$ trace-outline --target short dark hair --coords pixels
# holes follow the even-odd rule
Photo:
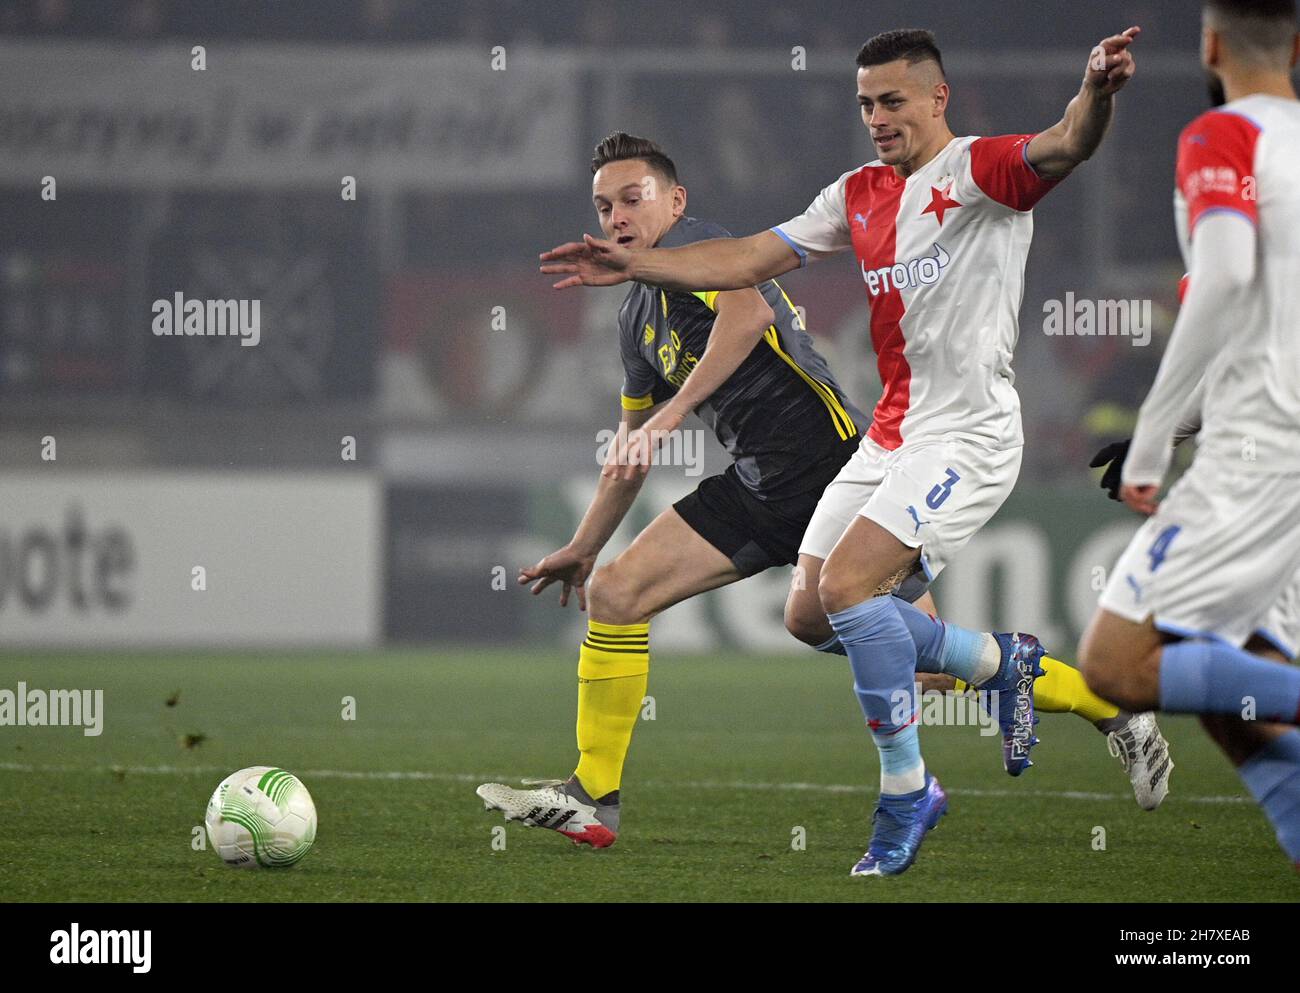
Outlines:
[[[859,67],[876,66],[901,59],[912,65],[925,61],[934,61],[938,66],[942,76],[944,73],[941,54],[932,31],[923,29],[901,29],[881,33],[869,39],[859,51],[856,62]]]
[[[1206,7],[1217,13],[1230,17],[1238,17],[1270,19],[1296,18],[1297,9],[1295,0],[1206,0]]]
[[[643,160],[673,186],[678,185],[677,171],[673,162],[656,143],[648,139],[618,131],[607,136],[595,147],[592,162],[592,171],[593,175],[602,167],[610,162],[630,160]]]
[[[1259,65],[1274,65],[1289,49],[1296,30],[1297,0],[1206,0],[1207,23],[1222,35],[1232,52],[1247,62]]]

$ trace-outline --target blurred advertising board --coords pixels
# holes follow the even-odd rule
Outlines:
[[[516,49],[499,58],[477,48],[435,46],[399,49],[259,44],[214,44],[199,56],[190,45],[131,46],[111,43],[8,41],[0,43],[0,63],[6,67],[6,85],[0,95],[0,183],[33,184],[47,174],[64,183],[152,189],[327,185],[338,189],[344,176],[357,177],[359,189],[450,190],[553,186],[573,179],[578,77],[566,58]]]
[[[4,648],[369,647],[379,642],[383,519],[380,481],[368,473],[200,473],[80,474],[51,469],[48,474],[7,475],[0,483],[0,643]]]
[[[496,484],[428,483],[390,496],[388,633],[402,638],[506,644],[529,643],[553,648],[576,647],[584,634],[586,618],[573,604],[560,610],[558,585],[533,598],[515,583],[518,566],[534,562],[567,543],[594,490],[598,470],[589,473],[546,483],[502,480]],[[1141,522],[1088,486],[1072,487],[1021,487],[943,573],[933,590],[942,617],[976,630],[1030,631],[1069,661],[1117,556]],[[703,653],[722,648],[797,655],[809,651],[784,631],[783,606],[794,574],[791,568],[778,568],[674,606],[652,622],[653,645],[662,652]],[[696,484],[669,470],[653,470],[630,513],[599,559],[608,563],[650,521]]]

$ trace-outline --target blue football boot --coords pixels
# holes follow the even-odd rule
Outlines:
[[[851,871],[851,876],[888,876],[901,874],[914,863],[926,833],[934,828],[948,809],[947,797],[936,777],[927,773],[925,790],[918,799],[910,800],[900,797],[881,796],[873,817],[873,833],[868,850]]]
[[[999,673],[978,687],[977,695],[985,710],[996,717],[1002,733],[1004,768],[1009,775],[1018,776],[1034,764],[1029,757],[1030,749],[1040,742],[1033,731],[1039,720],[1035,713],[1033,694],[1034,681],[1046,673],[1039,663],[1046,651],[1036,637],[1026,634],[994,633],[994,637],[1003,653]]]

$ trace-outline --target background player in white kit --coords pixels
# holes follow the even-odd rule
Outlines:
[[[1151,516],[1117,563],[1079,652],[1091,688],[1121,705],[1228,717],[1218,724],[1241,776],[1270,819],[1288,856],[1300,866],[1300,731],[1264,728],[1264,721],[1295,725],[1300,717],[1300,670],[1253,656],[1240,647],[1272,616],[1285,618],[1300,555],[1300,260],[1300,193],[1293,176],[1300,154],[1300,107],[1290,76],[1300,54],[1294,0],[1211,0],[1205,4],[1202,62],[1222,83],[1228,103],[1194,120],[1179,138],[1176,207],[1180,240],[1191,270],[1189,290],[1154,385],[1142,408],[1119,494],[1131,508]],[[1198,451],[1192,465],[1161,503],[1156,498],[1170,462],[1170,439],[1188,397],[1204,378]]]
[[[858,56],[858,96],[880,160],[841,176],[799,219],[747,238],[705,241],[677,249],[632,251],[589,237],[545,253],[543,271],[570,275],[555,285],[607,285],[633,279],[671,289],[721,289],[754,285],[826,255],[853,248],[871,305],[871,329],[884,391],[864,444],[822,497],[800,551],[809,590],[792,592],[787,623],[804,638],[819,628],[827,651],[837,639],[853,668],[857,693],[881,756],[882,788],[870,847],[853,874],[892,876],[911,866],[924,835],[946,810],[946,796],[921,759],[912,691],[919,644],[938,640],[949,656],[945,671],[975,686],[998,691],[1008,762],[1026,764],[1033,739],[1032,686],[1043,650],[1032,637],[947,645],[943,625],[891,593],[918,571],[931,580],[1000,506],[1015,484],[1023,440],[1011,368],[1034,204],[1099,145],[1113,111],[1113,95],[1135,72],[1128,48],[1139,30],[1134,27],[1094,48],[1080,91],[1059,124],[1037,135],[957,139],[945,122],[949,90],[933,35],[923,31],[889,32],[869,40]]]
[[[1300,655],[1300,573],[1299,569],[1280,596],[1273,601],[1243,646],[1250,653],[1284,664],[1294,663]],[[1278,738],[1293,730],[1287,725],[1220,714],[1201,714],[1201,723],[1209,735],[1225,752],[1234,766],[1242,767]],[[1131,444],[1131,439],[1109,444],[1095,455],[1090,463],[1091,468],[1105,467],[1099,483],[1112,500],[1119,501],[1123,470]],[[1202,427],[1201,415],[1205,386],[1204,376],[1186,402],[1172,440],[1175,448],[1198,434]],[[1144,769],[1133,768],[1135,789],[1153,767],[1149,761]],[[1179,286],[1179,301],[1184,301],[1190,280],[1185,275]],[[1212,86],[1214,105],[1223,105],[1220,87]],[[1144,745],[1139,743],[1130,753],[1142,756]]]

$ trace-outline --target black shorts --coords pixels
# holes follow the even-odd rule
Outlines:
[[[729,558],[739,572],[747,577],[779,565],[792,565],[797,562],[799,545],[824,489],[835,477],[853,450],[853,446],[845,446],[848,450],[842,454],[813,464],[809,469],[811,486],[804,493],[782,500],[759,500],[740,480],[734,464],[721,474],[705,478],[694,491],[675,503],[674,508],[689,525],[707,541]]]

